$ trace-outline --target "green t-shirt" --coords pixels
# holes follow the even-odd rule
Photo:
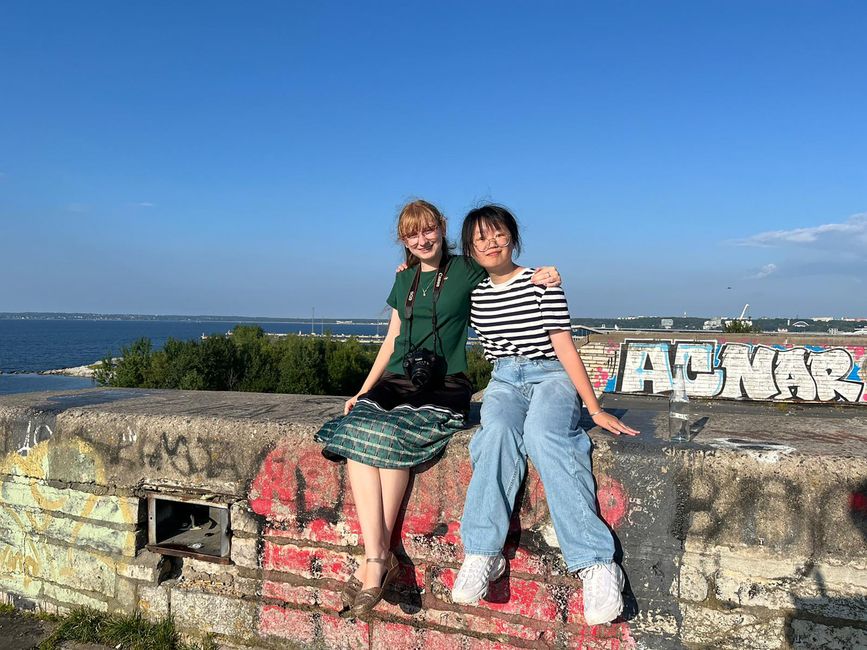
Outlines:
[[[472,259],[469,266],[462,256],[453,256],[448,267],[437,304],[438,335],[441,344],[437,352],[445,357],[447,365],[447,374],[455,374],[467,371],[466,347],[469,319],[471,290],[486,276],[486,272]],[[387,300],[388,305],[397,309],[402,325],[386,370],[400,374],[404,374],[403,359],[410,347],[425,339],[421,347],[433,350],[434,346],[431,317],[432,313],[433,284],[437,271],[422,272],[414,305],[411,345],[408,339],[409,325],[404,316],[406,298],[413,283],[417,268],[412,267],[397,274],[394,284]]]

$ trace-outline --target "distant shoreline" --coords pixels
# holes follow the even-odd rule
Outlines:
[[[0,312],[0,321],[13,322],[42,321],[77,322],[126,322],[157,323],[161,322],[214,324],[219,323],[261,325],[261,326],[287,324],[314,331],[318,328],[322,333],[330,327],[354,327],[387,326],[388,322],[382,318],[299,318],[231,316],[113,314],[44,312]],[[722,317],[707,318],[703,316],[632,316],[598,317],[578,316],[572,315],[573,328],[584,327],[591,329],[612,330],[706,331],[713,333],[721,329],[721,322],[733,319]],[[818,316],[807,318],[790,317],[746,316],[749,321],[764,333],[822,334],[826,335],[867,334],[867,318]]]
[[[81,366],[57,369],[43,371],[35,373],[41,375],[58,375],[85,378],[93,378],[97,366],[101,365],[102,361],[97,361],[92,364]]]
[[[233,316],[183,315],[104,314],[90,313],[22,312],[0,312],[0,320],[49,320],[72,321],[138,321],[151,322],[155,321],[186,322],[278,323],[311,324],[311,322],[329,324],[345,324],[374,325],[378,323],[388,324],[381,318],[355,318],[351,319],[341,318],[301,318]]]
[[[5,371],[0,371],[0,375],[10,376],[23,375],[47,375],[64,376],[84,378],[88,378],[92,379],[94,377],[95,367],[102,362],[100,360],[89,365],[56,369],[39,371],[31,370]]]

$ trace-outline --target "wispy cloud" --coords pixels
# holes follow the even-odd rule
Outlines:
[[[151,202],[146,201],[143,201],[139,202],[133,203],[133,206],[143,208],[148,208],[155,207],[155,204]]]
[[[792,245],[805,245],[821,243],[842,236],[851,241],[859,241],[867,243],[867,213],[858,213],[842,223],[830,223],[812,227],[762,232],[743,239],[734,240],[730,242],[740,246],[769,247]]]
[[[756,273],[747,277],[750,279],[761,279],[767,277],[772,274],[778,270],[777,264],[770,263],[765,265]]]

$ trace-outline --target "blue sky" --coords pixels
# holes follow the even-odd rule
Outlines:
[[[753,315],[867,315],[867,82],[867,4],[860,2],[441,2],[437,3],[263,2],[33,2],[0,4],[0,244],[7,271],[0,289],[0,311],[67,311],[304,316],[376,317],[381,312],[401,250],[394,242],[394,217],[404,200],[422,196],[443,208],[455,234],[466,210],[490,199],[511,207],[523,225],[525,264],[554,263],[561,269],[573,315],[737,315],[748,301]]]

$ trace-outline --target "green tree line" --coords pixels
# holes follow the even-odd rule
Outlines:
[[[95,379],[101,385],[119,387],[154,388],[332,395],[354,395],[359,389],[371,368],[379,346],[361,344],[357,340],[339,341],[328,336],[317,338],[294,335],[269,338],[259,326],[236,326],[230,336],[216,335],[200,340],[168,340],[162,349],[155,350],[150,339],[142,338],[122,348],[119,360],[108,354],[95,371]],[[477,390],[486,386],[490,377],[490,365],[476,346],[468,349],[469,370],[467,374]]]

